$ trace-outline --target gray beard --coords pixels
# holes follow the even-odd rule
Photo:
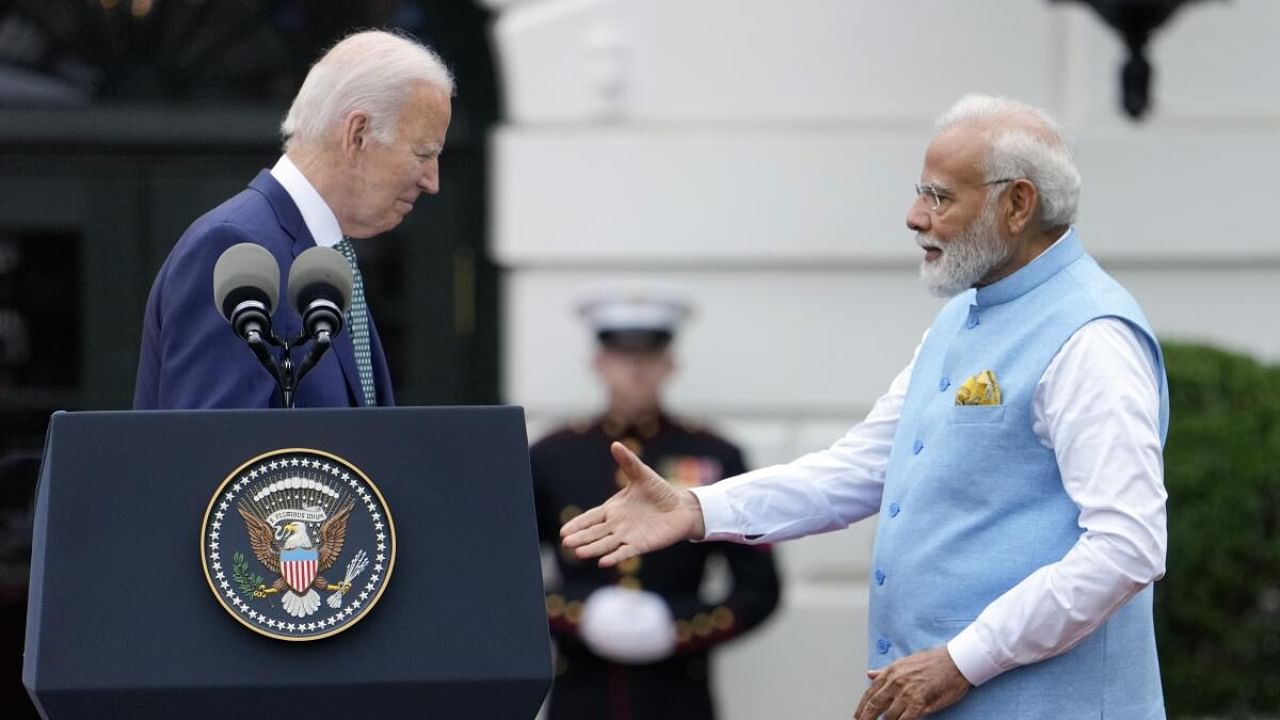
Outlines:
[[[1009,259],[1012,253],[1009,246],[999,240],[995,227],[995,204],[984,208],[983,212],[963,231],[947,242],[942,242],[927,234],[917,233],[917,242],[940,248],[943,254],[934,261],[922,261],[919,271],[920,277],[930,292],[939,297],[949,298],[975,286],[982,278]]]

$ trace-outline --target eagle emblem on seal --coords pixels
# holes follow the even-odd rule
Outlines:
[[[327,516],[319,525],[317,539],[313,541],[308,530],[308,524],[300,520],[285,522],[275,528],[243,501],[237,508],[246,525],[252,551],[262,565],[271,573],[280,576],[269,586],[262,584],[252,594],[259,599],[278,593],[284,610],[294,617],[303,618],[315,613],[321,602],[319,591],[333,590],[343,595],[351,589],[350,581],[331,583],[319,573],[327,571],[341,554],[347,525],[354,503],[348,502],[331,516]],[[317,517],[325,515],[322,506],[311,506],[298,509]]]

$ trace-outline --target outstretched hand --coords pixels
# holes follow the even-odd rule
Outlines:
[[[636,455],[620,443],[616,442],[609,448],[628,480],[627,486],[601,505],[588,510],[569,521],[561,529],[562,542],[566,548],[574,550],[579,559],[598,557],[600,567],[610,567],[634,556],[664,548],[682,540],[701,538],[705,533],[701,507],[695,495],[687,489],[675,487],[638,459]]]

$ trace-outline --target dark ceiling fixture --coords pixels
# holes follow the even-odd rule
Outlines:
[[[1123,66],[1121,74],[1123,107],[1131,118],[1140,119],[1148,108],[1152,67],[1146,56],[1146,46],[1154,31],[1164,23],[1182,6],[1199,0],[1051,0],[1051,2],[1082,2],[1092,7],[1121,37],[1128,49],[1129,57]]]

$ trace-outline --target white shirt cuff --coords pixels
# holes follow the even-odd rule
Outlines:
[[[982,644],[973,625],[969,625],[959,634],[947,643],[947,651],[958,669],[971,685],[977,687],[1000,674],[1004,671],[993,661]]]
[[[698,500],[702,511],[705,534],[702,538],[698,538],[693,541],[718,540],[725,540],[741,537],[736,531],[733,511],[727,493],[722,490],[717,490],[716,485],[712,485],[690,488]]]

